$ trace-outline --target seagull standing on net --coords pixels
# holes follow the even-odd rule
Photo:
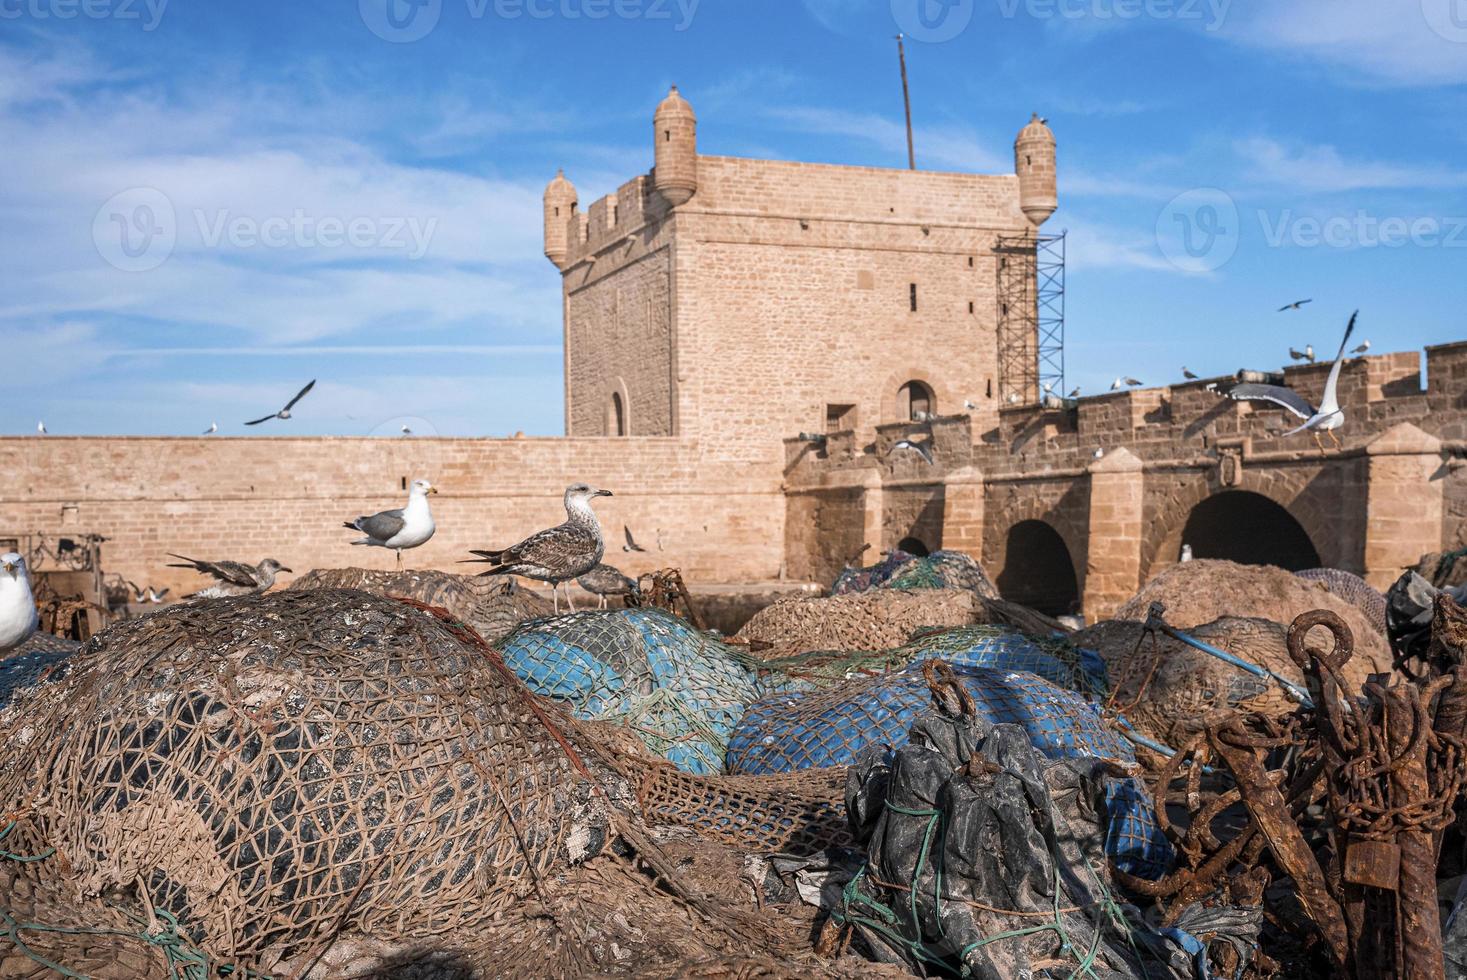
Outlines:
[[[256,567],[240,562],[227,560],[214,562],[191,559],[181,555],[169,553],[169,557],[179,558],[187,564],[169,564],[168,567],[189,568],[214,577],[217,583],[198,592],[186,595],[185,598],[217,598],[244,595],[268,590],[275,582],[277,573],[293,571],[272,558],[265,558]]]
[[[317,380],[313,379],[305,386],[279,411],[244,424],[250,426],[258,425],[264,422],[274,419],[288,420],[292,417],[291,410],[307,393],[311,391]]]
[[[1301,309],[1303,305],[1310,303],[1313,299],[1302,299],[1283,306],[1276,312],[1282,312]]]
[[[1328,375],[1321,403],[1316,407],[1294,390],[1283,386],[1248,383],[1211,387],[1218,393],[1234,400],[1255,401],[1266,401],[1282,407],[1305,421],[1297,427],[1281,434],[1286,437],[1308,429],[1322,453],[1324,449],[1319,433],[1326,432],[1337,449],[1341,444],[1334,431],[1344,425],[1345,418],[1337,396],[1338,381],[1346,347],[1359,315],[1357,310],[1350,318],[1336,358]]]
[[[612,496],[611,491],[593,488],[583,482],[567,487],[563,497],[567,520],[554,527],[537,532],[510,548],[499,551],[471,551],[479,557],[462,563],[485,563],[495,566],[480,575],[516,575],[551,583],[555,612],[558,613],[559,590],[562,585],[589,572],[601,561],[604,551],[604,542],[600,525],[590,504],[595,497]],[[565,587],[568,607],[574,612],[569,586]]]
[[[408,501],[404,508],[385,511],[369,516],[360,516],[352,521],[344,522],[344,527],[362,532],[367,537],[351,542],[355,546],[376,546],[394,550],[397,557],[397,570],[402,570],[402,550],[418,547],[432,538],[436,529],[427,498],[438,491],[427,480],[417,479],[412,482]]]
[[[37,630],[39,620],[25,560],[19,553],[10,552],[0,556],[0,655],[20,646]]]

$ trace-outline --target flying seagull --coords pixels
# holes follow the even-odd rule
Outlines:
[[[1296,361],[1304,360],[1310,363],[1314,363],[1316,359],[1314,350],[1312,345],[1306,345],[1303,351],[1299,351],[1291,347],[1289,351],[1290,358]]]
[[[360,516],[352,521],[344,522],[344,527],[362,532],[366,537],[352,542],[353,545],[376,546],[395,550],[397,558],[397,569],[401,570],[402,550],[417,547],[427,542],[435,532],[436,526],[429,507],[427,496],[438,492],[427,480],[417,479],[412,482],[408,501],[404,508],[385,511],[369,516]]]
[[[1371,348],[1371,342],[1366,340],[1351,351],[1351,354],[1357,356],[1365,354]]]
[[[287,420],[292,417],[291,410],[307,393],[311,391],[317,380],[313,379],[303,388],[278,412],[244,423],[245,425],[254,426],[273,419]]]
[[[637,583],[612,566],[604,563],[598,563],[589,571],[577,578],[578,585],[585,591],[598,597],[598,608],[605,609],[609,604],[609,597],[615,595],[636,595],[639,591]]]
[[[146,601],[151,604],[161,604],[171,590],[167,588],[160,591],[155,590],[153,587],[149,586],[146,593]]]
[[[1312,299],[1302,299],[1286,305],[1280,308],[1277,312],[1283,312],[1293,310],[1299,310],[1305,304],[1312,302]]]
[[[201,434],[206,436],[216,433],[218,430],[217,422],[211,422],[210,427]]]
[[[928,465],[934,464],[934,459],[930,447],[930,440],[919,443],[906,439],[901,439],[893,444],[887,455],[899,450],[909,450],[917,452]]]
[[[228,560],[214,562],[191,559],[181,555],[169,553],[169,557],[179,558],[184,564],[169,564],[167,567],[190,568],[216,579],[216,583],[198,592],[187,595],[184,598],[217,598],[242,595],[268,590],[274,583],[278,572],[292,572],[273,558],[266,558],[256,566]]]
[[[639,545],[634,539],[632,533],[627,525],[624,524],[624,533],[625,543],[622,550],[625,552],[645,552],[646,549]]]
[[[559,525],[537,532],[510,548],[499,551],[471,551],[478,557],[462,563],[486,563],[494,566],[480,576],[512,574],[551,583],[555,610],[558,614],[559,590],[562,584],[587,573],[599,563],[604,553],[604,543],[600,525],[589,503],[596,497],[612,495],[611,491],[593,488],[583,482],[567,487],[563,497],[568,519]],[[574,605],[567,585],[566,592],[568,607],[574,612]]]
[[[1199,376],[1192,372],[1184,365],[1181,370],[1185,380],[1197,380]]]
[[[33,596],[25,559],[18,553],[10,552],[0,556],[0,654],[21,646],[36,631],[39,620],[37,608]]]
[[[1354,329],[1358,315],[1358,309],[1350,318],[1336,358],[1329,373],[1320,405],[1316,408],[1295,391],[1287,387],[1267,384],[1246,383],[1209,386],[1218,393],[1235,400],[1264,401],[1278,405],[1305,421],[1297,427],[1281,434],[1286,437],[1308,429],[1322,453],[1324,448],[1319,435],[1321,431],[1328,433],[1336,448],[1341,445],[1334,431],[1344,425],[1345,418],[1337,397],[1338,381],[1347,343]]]

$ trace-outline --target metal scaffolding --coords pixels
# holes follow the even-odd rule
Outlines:
[[[997,339],[999,394],[1002,406],[1039,403],[1047,394],[1061,399],[1065,393],[1064,343],[1065,233],[1054,235],[1001,236],[996,240],[998,316]]]

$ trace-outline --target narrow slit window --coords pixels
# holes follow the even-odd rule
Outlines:
[[[909,288],[910,306],[911,312],[917,312],[918,308],[918,288],[916,283],[911,283]]]

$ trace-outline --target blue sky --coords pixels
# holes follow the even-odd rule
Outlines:
[[[321,381],[282,433],[395,434],[401,425],[447,435],[559,434],[562,427],[558,275],[541,254],[540,191],[562,165],[586,204],[650,166],[650,111],[674,82],[698,109],[702,152],[891,166],[906,162],[893,34],[907,29],[919,166],[985,172],[1010,170],[1012,138],[1033,110],[1048,116],[1059,141],[1061,207],[1045,229],[1070,231],[1067,354],[1069,382],[1097,392],[1122,372],[1154,385],[1178,378],[1182,364],[1203,375],[1282,363],[1289,344],[1332,348],[1350,309],[1377,351],[1467,339],[1467,0],[411,0],[221,3],[174,0],[0,0],[0,359],[7,396],[0,404],[0,432],[107,433],[196,434],[216,420],[225,434],[282,403],[309,377]],[[1316,301],[1296,314],[1272,311],[1303,296]]]

